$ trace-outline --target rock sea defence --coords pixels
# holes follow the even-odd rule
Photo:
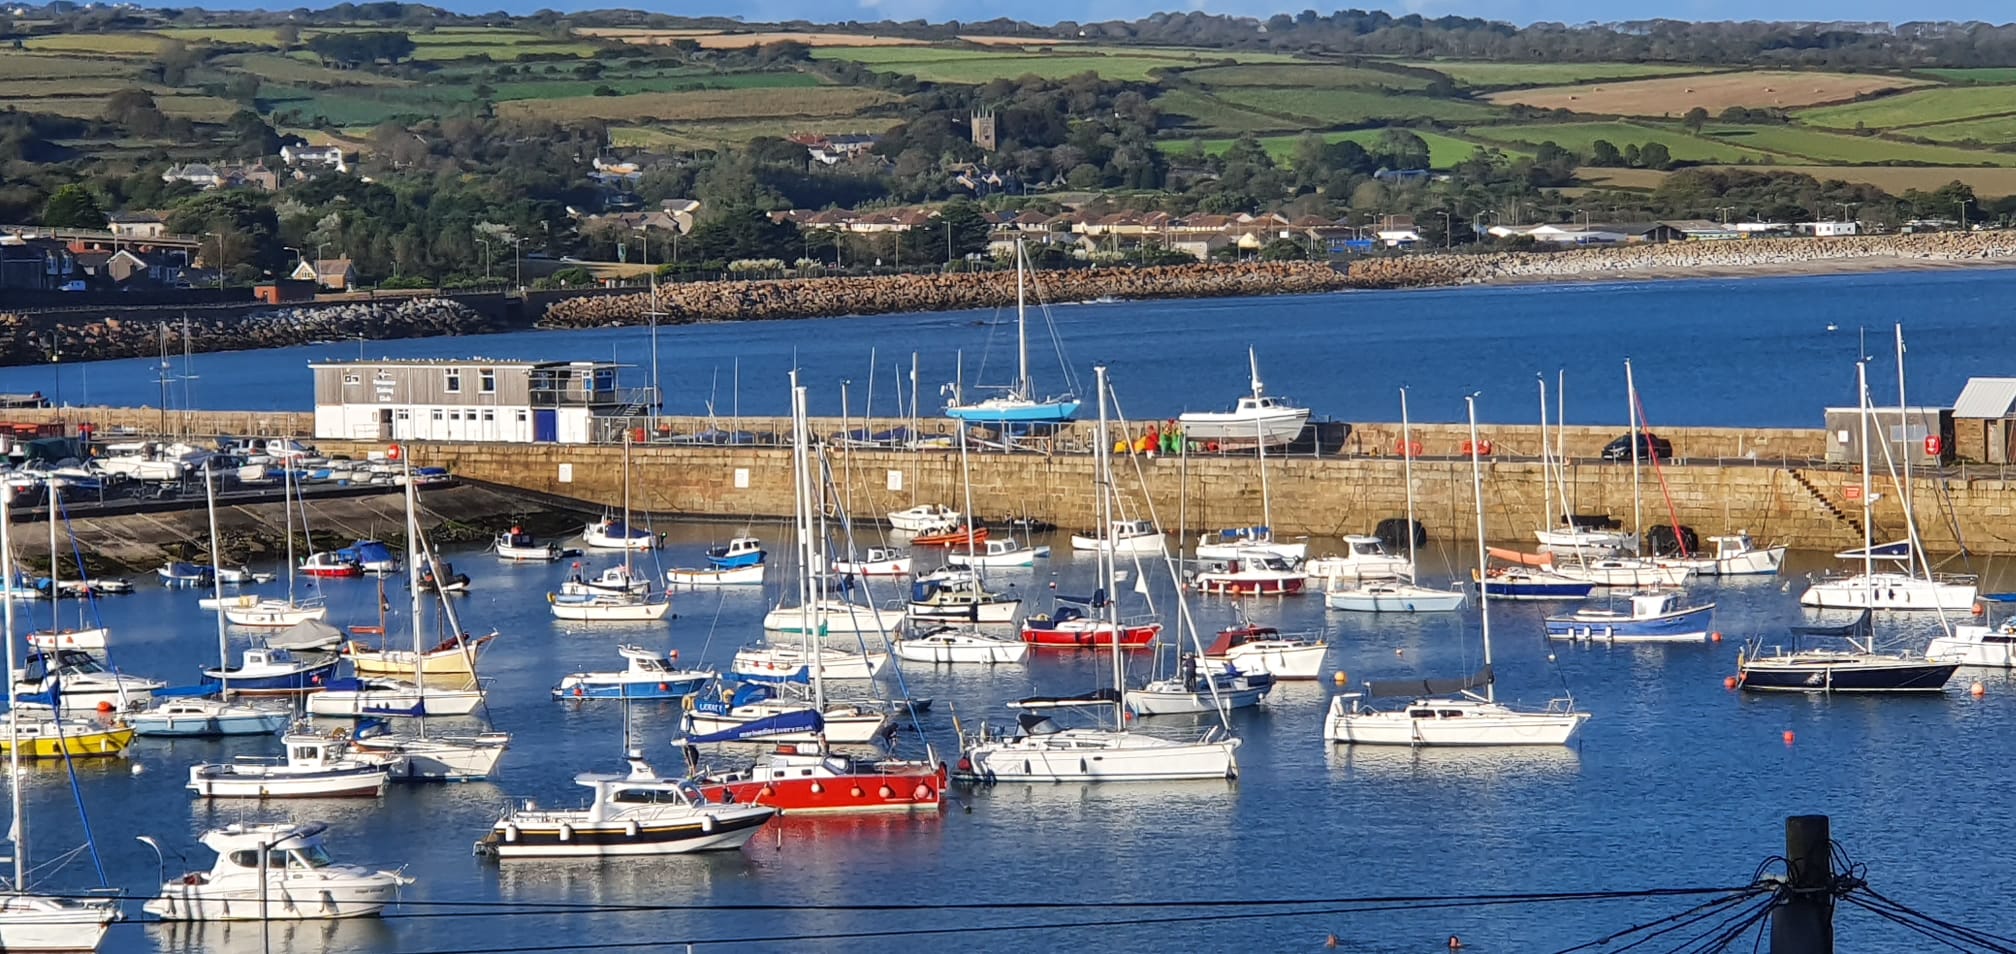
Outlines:
[[[0,313],[0,366],[45,363],[58,353],[64,361],[143,357],[183,351],[183,315],[187,314],[190,351],[203,352],[268,348],[347,338],[391,339],[471,334],[502,330],[500,324],[463,304],[437,298],[406,298],[394,300],[282,306],[258,305],[179,309],[151,309],[143,313],[112,307],[80,312]]]

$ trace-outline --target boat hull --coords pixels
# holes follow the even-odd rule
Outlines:
[[[571,602],[564,600],[555,600],[550,607],[554,617],[562,620],[588,622],[646,622],[662,620],[669,614],[670,603],[666,601],[626,602],[607,603],[599,602]]]
[[[999,599],[990,601],[944,604],[910,602],[907,617],[913,620],[935,622],[960,622],[981,624],[1010,623],[1014,621],[1020,609],[1021,603],[1020,599]]]
[[[1159,533],[1122,537],[1112,543],[1103,537],[1079,535],[1075,534],[1070,537],[1072,549],[1086,551],[1124,553],[1159,554],[1165,552],[1164,536]]]
[[[65,732],[60,739],[52,735],[29,737],[25,736],[17,742],[0,733],[0,754],[9,754],[18,746],[22,757],[44,759],[95,757],[110,757],[120,755],[131,742],[135,734],[133,728],[121,726],[81,732]]]
[[[740,567],[711,569],[693,569],[677,568],[666,571],[667,586],[708,587],[762,585],[765,577],[765,565],[759,563]]]
[[[623,699],[634,700],[675,700],[690,696],[701,690],[711,677],[693,677],[662,679],[626,679],[616,673],[590,673],[567,677],[551,691],[552,697],[557,700]]]
[[[239,767],[227,764],[192,766],[186,788],[203,798],[247,798],[262,799],[352,797],[375,797],[383,794],[389,779],[385,766],[371,765],[345,769],[318,770],[312,773],[271,773],[254,770],[245,772],[233,771]]]
[[[1295,409],[1278,413],[1242,415],[1230,412],[1196,412],[1180,415],[1178,419],[1185,440],[1193,444],[1201,442],[1243,447],[1260,443],[1270,447],[1283,446],[1293,442],[1304,431],[1311,413],[1310,409]]]
[[[352,640],[345,649],[355,673],[360,677],[393,678],[412,681],[416,676],[415,655],[411,650],[382,650]],[[437,679],[447,680],[446,685],[465,689],[475,676],[473,659],[488,637],[475,641],[466,651],[460,648],[432,651],[419,654],[419,669],[423,669],[431,684]]]
[[[1444,612],[1460,609],[1467,601],[1467,595],[1461,592],[1433,590],[1419,587],[1393,586],[1387,587],[1374,586],[1332,591],[1325,594],[1325,607],[1343,611],[1387,613]]]
[[[747,649],[737,652],[731,664],[731,671],[736,674],[767,680],[792,681],[801,679],[809,681],[813,664],[812,653],[790,647],[772,647],[767,649]],[[819,653],[819,676],[825,680],[871,680],[887,664],[888,654],[831,651]]]
[[[1302,575],[1294,574],[1259,576],[1221,576],[1208,573],[1199,573],[1192,581],[1192,586],[1200,592],[1216,595],[1262,596],[1269,595],[1298,595],[1304,591],[1306,580]]]
[[[859,773],[806,778],[759,780],[699,784],[700,790],[710,801],[776,807],[784,815],[937,812],[942,806],[943,775],[930,767],[918,763],[896,771]]]
[[[310,715],[329,717],[400,717],[459,716],[474,713],[484,702],[484,693],[479,689],[451,690],[430,687],[402,689],[327,690],[307,696],[306,708]]]
[[[85,629],[31,632],[25,637],[32,648],[47,651],[59,649],[102,650],[106,647],[109,630],[103,627]]]
[[[1300,563],[1307,558],[1307,543],[1243,542],[1229,543],[1201,543],[1194,549],[1194,556],[1200,560],[1227,560],[1244,558],[1256,554],[1262,554],[1293,563]]]
[[[1878,574],[1874,586],[1855,577],[1813,583],[1800,597],[1800,605],[1812,608],[1923,611],[1939,610],[1964,614],[1970,610],[1977,594],[1976,585],[1923,580],[1900,575]]]
[[[1021,549],[1004,553],[963,553],[955,550],[946,553],[946,564],[953,566],[1003,568],[1034,567],[1036,559],[1049,557],[1051,552],[1048,546]]]
[[[1258,706],[1270,689],[1271,685],[1218,690],[1215,696],[1207,689],[1193,692],[1131,689],[1125,693],[1125,702],[1129,709],[1139,716],[1199,714]]]
[[[222,892],[209,885],[174,882],[163,885],[162,894],[146,903],[143,909],[166,921],[326,920],[377,916],[398,898],[398,885],[388,878],[376,883],[363,882],[333,886],[317,878],[297,882],[283,874],[270,875],[263,914],[258,886]]]
[[[502,560],[513,562],[555,562],[562,558],[561,548],[556,545],[533,546],[525,547],[499,544],[494,548],[496,555]]]
[[[224,608],[226,620],[233,625],[263,628],[287,628],[309,620],[324,620],[328,614],[325,606],[302,607],[289,605],[283,602],[255,602],[246,606],[242,601],[235,605],[228,600]]]
[[[1161,624],[1127,625],[1116,627],[1108,622],[1086,626],[1051,628],[1038,628],[1025,625],[1021,631],[1021,640],[1039,648],[1112,648],[1116,643],[1122,648],[1140,648],[1152,644],[1162,630]]]
[[[659,855],[740,849],[776,814],[774,809],[755,811],[744,809],[721,812],[721,818],[711,814],[675,823],[589,822],[583,817],[578,824],[532,825],[518,824],[509,819],[499,821],[478,848],[502,859]]]
[[[805,634],[807,629],[806,619],[810,618],[812,632],[822,635],[875,634],[893,632],[901,627],[906,613],[901,610],[881,610],[842,601],[827,600],[819,603],[809,614],[801,607],[777,607],[766,613],[762,621],[762,628],[767,631],[790,634]]]
[[[970,636],[939,639],[927,637],[895,640],[892,647],[894,654],[903,661],[933,664],[1007,664],[1023,661],[1030,649],[1030,643]]]
[[[1405,710],[1351,711],[1342,697],[1333,697],[1331,710],[1325,721],[1325,740],[1339,744],[1457,747],[1557,746],[1566,744],[1590,714],[1581,712],[1519,712],[1507,710],[1488,715],[1468,710],[1461,718],[1441,719],[1408,718]],[[1407,707],[1433,708],[1438,704],[1433,700]]]
[[[202,684],[207,685],[221,685],[222,679],[227,677],[230,692],[241,695],[292,695],[319,692],[334,674],[339,658],[331,656],[328,661],[304,665],[299,668],[281,672],[257,674],[242,674],[237,671],[204,670]]]
[[[291,720],[291,713],[275,710],[234,714],[210,715],[160,715],[145,712],[136,714],[127,720],[135,735],[154,737],[216,737],[250,735],[272,735],[284,730]]]
[[[1715,604],[1708,605],[1642,618],[1632,618],[1627,614],[1592,610],[1561,617],[1549,617],[1544,621],[1549,640],[1621,643],[1630,642],[1701,642],[1706,640]]]
[[[0,951],[76,952],[97,950],[112,921],[120,919],[115,901],[87,902],[74,899],[10,895],[0,901]]]
[[[765,735],[761,741],[783,743],[820,743],[868,746],[894,730],[894,722],[887,715],[864,711],[843,713],[830,709],[822,714],[823,732],[807,731]],[[688,735],[710,734],[734,729],[752,722],[792,711],[789,707],[756,705],[720,712],[703,705],[686,713],[685,728]]]
[[[1942,635],[1931,640],[1925,651],[1926,658],[1936,661],[1955,663],[1963,667],[2016,669],[2016,643],[2008,632],[1977,624],[1961,624],[1953,627],[1953,634],[1949,636]]]
[[[354,745],[358,751],[392,760],[390,778],[394,781],[476,781],[492,777],[508,746],[509,736],[501,732],[468,738],[398,739],[381,736],[359,741]]]
[[[1742,690],[1757,692],[1803,692],[1940,693],[1960,664],[1952,662],[1929,660],[1888,660],[1873,662],[1840,656],[1836,661],[1817,660],[1778,665],[1767,658],[1739,664],[1738,685]]]
[[[985,401],[970,405],[946,407],[945,416],[971,424],[1060,424],[1073,421],[1080,408],[1080,402],[1074,401],[1037,402],[1033,401]]]
[[[1093,782],[1201,780],[1237,778],[1235,751],[1240,740],[1232,739],[1210,742],[1182,743],[1154,740],[1150,745],[1070,747],[1070,738],[1084,733],[1074,730],[1041,739],[1059,738],[1065,745],[1025,744],[1024,739],[974,745],[962,758],[963,768],[979,780],[992,783],[1018,781]]]
[[[1272,645],[1262,642],[1241,645],[1222,655],[1204,657],[1208,663],[1229,665],[1244,673],[1269,675],[1276,680],[1313,680],[1319,678],[1327,653],[1327,644]]]

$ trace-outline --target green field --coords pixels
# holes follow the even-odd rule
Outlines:
[[[1973,140],[1988,144],[2016,143],[2016,115],[2004,115],[1929,126],[1916,126],[1902,132],[1910,136],[1946,142]]]
[[[495,101],[591,96],[596,88],[605,86],[625,95],[640,93],[693,91],[712,89],[802,88],[820,86],[817,77],[800,73],[755,73],[733,74],[692,73],[683,75],[636,77],[606,77],[595,80],[535,80],[493,83]]]
[[[863,64],[874,70],[912,75],[927,82],[973,84],[1032,75],[1048,79],[1060,79],[1090,72],[1112,81],[1148,82],[1152,70],[1203,65],[1256,56],[1252,54],[1236,55],[1175,52],[1156,53],[1131,51],[1107,53],[1073,52],[1066,54],[1009,53],[929,47],[881,46],[877,47],[825,47],[812,50],[815,59],[849,60]]]
[[[1625,63],[1508,63],[1461,61],[1408,61],[1399,64],[1438,71],[1463,86],[1492,88],[1573,84],[1596,81],[1719,71],[1712,67]]]
[[[1429,145],[1431,165],[1436,168],[1447,168],[1468,158],[1481,146],[1477,143],[1426,130],[1409,130]],[[1283,164],[1291,162],[1302,134],[1261,137],[1257,140],[1269,155]],[[1384,131],[1376,129],[1321,133],[1324,142],[1354,141],[1369,148]],[[1221,155],[1233,145],[1234,139],[1205,139],[1198,141],[1207,155]],[[1165,153],[1180,154],[1189,149],[1190,140],[1168,140],[1157,144]],[[1503,148],[1508,155],[1525,155],[1525,151],[1514,148]]]
[[[274,28],[244,27],[179,27],[149,31],[160,36],[181,40],[187,43],[200,43],[204,42],[220,44],[278,46],[280,41]]]
[[[135,33],[116,33],[112,34],[61,34],[31,37],[19,41],[25,49],[37,51],[57,51],[105,54],[125,56],[142,56],[157,54],[167,41],[161,37]]]
[[[230,101],[201,95],[155,95],[156,105],[165,115],[189,119],[196,122],[221,123],[242,107]],[[103,96],[5,98],[0,103],[22,110],[85,119],[100,119],[105,111]]]
[[[1227,133],[1283,131],[1298,128],[1294,121],[1265,115],[1231,105],[1205,93],[1188,89],[1176,89],[1158,97],[1153,101],[1165,121],[1179,124],[1190,131]]]
[[[1743,125],[1706,127],[1703,133],[1717,139],[1816,163],[1942,165],[2016,165],[2016,154],[2005,154],[1953,147],[1894,142],[1876,138],[1828,133],[1788,126]]]
[[[1314,89],[1335,89],[1360,87],[1418,91],[1428,86],[1430,82],[1424,78],[1368,68],[1321,64],[1297,63],[1293,64],[1248,64],[1212,67],[1186,71],[1181,75],[1181,79],[1211,88],[1252,86]]]
[[[1945,68],[1923,69],[1915,71],[1938,77],[1949,82],[1965,84],[2016,84],[2016,68]]]
[[[864,109],[892,101],[894,97],[881,91],[839,87],[762,90],[713,90],[684,93],[642,93],[625,96],[522,100],[497,105],[499,116],[554,120],[602,119],[613,122],[658,120],[663,121],[719,122],[794,117],[850,118]]]
[[[1628,144],[1664,143],[1674,160],[1685,162],[1722,162],[1761,161],[1766,158],[1764,153],[1722,141],[1714,141],[1690,135],[1682,130],[1619,122],[1592,122],[1474,127],[1466,131],[1468,135],[1501,143],[1525,142],[1535,145],[1548,141],[1585,156],[1589,155],[1595,140],[1606,140],[1621,150]]]
[[[1235,107],[1296,118],[1304,118],[1319,126],[1360,125],[1376,121],[1400,121],[1425,119],[1448,123],[1472,122],[1497,118],[1502,113],[1492,107],[1465,101],[1385,93],[1369,90],[1322,90],[1249,87],[1223,90],[1216,93],[1216,98]]]
[[[49,54],[38,54],[9,50],[0,52],[0,80],[129,77],[136,75],[136,64],[131,61],[124,61]]]
[[[322,89],[270,85],[260,90],[261,105],[271,113],[286,111],[298,113],[301,123],[346,126],[371,126],[391,119],[414,118],[451,113],[473,102],[469,87],[451,86],[423,87],[349,87]]]
[[[1852,129],[1859,123],[1871,129],[1891,129],[1948,122],[2016,112],[2016,91],[1994,86],[1973,86],[1921,89],[1854,103],[1803,110],[1793,114],[1803,123],[1840,129]]]
[[[319,65],[311,59],[273,53],[247,53],[219,57],[211,62],[220,67],[256,75],[267,81],[289,84],[318,84],[330,86],[376,86],[395,87],[412,85],[411,81],[362,70],[340,70]]]
[[[712,149],[744,143],[759,136],[782,137],[798,133],[847,134],[883,134],[901,121],[890,117],[848,117],[827,119],[793,117],[785,119],[765,119],[712,122],[683,122],[671,127],[610,127],[613,144],[619,147],[629,146],[682,149]]]

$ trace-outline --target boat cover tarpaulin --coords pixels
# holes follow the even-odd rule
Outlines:
[[[1910,560],[1913,556],[1911,543],[1907,540],[1875,545],[1865,549],[1869,558],[1901,561]],[[1835,558],[1845,560],[1860,560],[1865,558],[1865,551],[1862,547],[1838,552],[1834,554]]]
[[[1497,547],[1487,547],[1487,553],[1489,557],[1519,565],[1535,567],[1551,567],[1553,563],[1553,554],[1532,553]]]
[[[823,730],[823,718],[815,709],[794,710],[740,724],[718,732],[692,736],[684,740],[683,744],[703,744],[739,741],[772,736],[803,733],[816,733]]]
[[[1840,637],[1859,637],[1867,635],[1871,631],[1873,614],[1870,609],[1864,608],[1856,620],[1846,624],[1836,625],[1804,625],[1791,627],[1790,631],[1795,634],[1805,636]]]
[[[1108,599],[1108,592],[1103,588],[1099,588],[1089,596],[1076,596],[1059,593],[1054,596],[1055,601],[1062,603],[1071,603],[1093,608],[1105,607]]]
[[[1984,602],[2007,603],[2016,603],[2016,593],[1997,593],[1993,594],[1982,594],[1977,596],[1977,600]]]
[[[810,667],[809,664],[793,672],[772,674],[756,673],[737,673],[737,678],[749,684],[810,684]],[[740,699],[740,688],[736,698]],[[738,701],[734,705],[744,704]]]
[[[1255,539],[1263,538],[1270,536],[1270,528],[1266,526],[1256,526],[1240,528],[1226,528],[1219,531],[1220,540]]]
[[[267,638],[266,642],[269,647],[292,650],[312,650],[333,647],[344,642],[344,634],[335,627],[323,621],[310,619],[297,623],[278,635]]]
[[[1373,698],[1413,698],[1451,695],[1491,684],[1494,678],[1492,666],[1487,666],[1466,677],[1367,681],[1366,693]]]
[[[1119,691],[1109,688],[1103,688],[1074,696],[1043,696],[1029,697],[1010,703],[1010,707],[1027,709],[1072,706],[1118,704],[1122,700]]]

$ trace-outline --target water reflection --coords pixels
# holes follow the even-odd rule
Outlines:
[[[1478,747],[1480,748],[1328,745],[1327,759],[1333,778],[1361,783],[1403,780],[1420,780],[1437,782],[1540,783],[1566,783],[1581,773],[1581,759],[1576,747],[1563,746]]]
[[[155,922],[146,924],[144,932],[161,954],[312,954],[348,952],[388,951],[398,949],[398,934],[390,922],[367,918],[329,921],[280,921],[261,923],[217,922]],[[118,932],[109,938],[107,946],[117,948]]]

